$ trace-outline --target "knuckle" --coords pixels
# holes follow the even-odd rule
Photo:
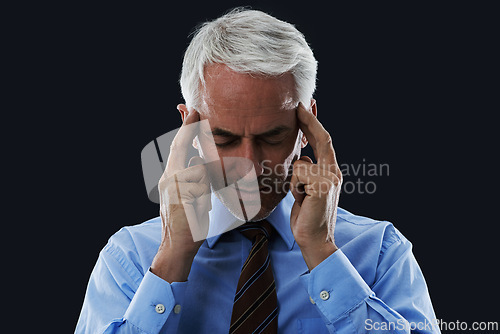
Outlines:
[[[337,177],[336,175],[337,185],[337,186],[341,186],[343,182],[343,176],[341,172]]]
[[[158,189],[161,191],[167,189],[172,182],[171,181],[169,177],[167,177],[164,175],[159,181],[158,185]]]
[[[338,187],[340,186],[342,182],[339,178],[335,177],[333,180],[333,187]]]
[[[324,142],[326,144],[331,144],[332,142],[332,138],[329,132],[325,130],[323,133],[321,140],[321,142]]]
[[[341,184],[342,180],[342,176],[339,177],[336,173],[330,172],[329,175],[329,179],[332,185],[332,187],[337,187]]]
[[[170,196],[175,195],[177,195],[177,187],[175,183],[170,183],[165,189],[165,193]]]
[[[170,145],[170,152],[175,152],[175,151],[179,146],[179,140],[176,136],[172,141]]]

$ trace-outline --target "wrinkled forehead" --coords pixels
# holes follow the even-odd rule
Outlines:
[[[205,86],[202,92],[201,106],[199,112],[207,116],[247,118],[277,114],[296,109],[298,102],[295,95],[295,85],[293,76],[289,73],[274,77],[235,72],[225,65],[218,64],[208,65],[205,71]]]
[[[202,110],[200,113],[205,119],[239,118],[242,121],[250,121],[251,118],[262,119],[269,117],[274,119],[282,117],[289,117],[291,112],[295,114],[298,105],[292,101],[288,101],[281,104],[271,105],[255,107],[254,106],[242,107],[233,107],[233,108],[221,105],[207,103],[202,105]]]

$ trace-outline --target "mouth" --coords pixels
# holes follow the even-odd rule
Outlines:
[[[236,187],[237,191],[241,194],[246,195],[252,195],[261,194],[259,193],[263,190],[262,186],[261,188],[248,188]]]

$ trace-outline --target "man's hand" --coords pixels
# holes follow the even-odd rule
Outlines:
[[[166,168],[159,182],[158,187],[160,198],[160,214],[162,222],[162,238],[160,246],[151,266],[151,271],[158,276],[169,282],[179,282],[187,280],[193,260],[207,233],[208,225],[208,212],[210,208],[210,185],[203,161],[200,157],[193,157],[189,163],[189,168],[184,168],[189,146],[199,132],[199,113],[193,110],[185,119],[172,143]]]
[[[292,193],[295,199],[291,212],[291,228],[297,243],[301,249],[305,261],[310,271],[337,250],[334,240],[334,232],[340,189],[342,181],[342,175],[337,163],[330,135],[313,114],[305,109],[303,105],[299,104],[297,115],[299,127],[305,135],[313,150],[318,164],[314,164],[310,158],[305,155],[294,163],[290,187]]]

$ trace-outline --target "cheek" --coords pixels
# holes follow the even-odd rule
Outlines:
[[[292,150],[285,160],[284,163],[285,170],[287,174],[287,176],[291,175],[292,171],[292,166],[294,162],[300,158],[301,152],[301,144],[302,134],[299,130],[296,135],[296,139]]]
[[[200,156],[207,162],[208,162],[221,159],[219,157],[218,151],[212,138],[212,140],[211,140],[203,136],[197,136],[199,137],[195,138],[197,148]]]
[[[264,169],[273,174],[280,177],[284,180],[288,178],[291,174],[291,167],[296,160],[300,157],[301,149],[300,135],[297,135],[294,143],[293,141],[293,146],[288,146],[281,149],[280,154],[275,154],[271,160],[267,160]]]
[[[292,173],[292,167],[294,162],[299,158],[300,154],[300,149],[299,147],[298,152],[295,150],[287,157],[283,163],[283,167],[281,173],[284,177],[284,179],[288,178]]]

